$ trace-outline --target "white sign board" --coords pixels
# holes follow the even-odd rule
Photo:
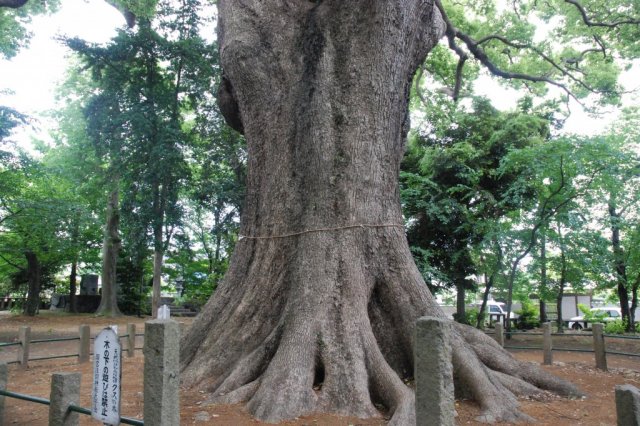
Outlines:
[[[106,328],[98,334],[94,341],[94,371],[92,391],[92,417],[108,425],[119,425],[120,421],[121,367],[121,346],[117,335],[117,331],[112,328]]]

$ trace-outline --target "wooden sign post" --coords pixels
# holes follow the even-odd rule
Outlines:
[[[92,391],[92,417],[108,425],[120,425],[120,419],[121,373],[121,346],[118,337],[116,327],[108,327],[101,331],[96,337],[94,341],[94,371]]]

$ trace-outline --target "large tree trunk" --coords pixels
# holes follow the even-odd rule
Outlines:
[[[181,342],[182,379],[187,386],[197,386],[211,393],[211,401],[232,403],[245,401],[251,414],[270,423],[316,411],[368,417],[379,415],[376,402],[387,408],[394,424],[415,425],[413,392],[402,380],[413,376],[413,330],[416,319],[424,315],[444,317],[417,270],[406,242],[399,199],[398,176],[408,124],[408,95],[413,73],[442,33],[441,19],[429,0],[292,2],[285,0],[223,0],[219,2],[219,43],[225,78],[220,99],[227,118],[245,132],[248,146],[247,195],[241,222],[241,233],[227,275]],[[476,398],[484,409],[484,420],[519,418],[514,393],[533,391],[526,381],[565,393],[578,393],[575,388],[514,359],[483,333],[467,326],[456,326],[453,361],[459,390]]]
[[[26,251],[25,256],[27,260],[28,293],[26,303],[24,310],[25,315],[34,316],[37,314],[40,302],[41,278],[41,267],[36,253],[32,251]]]
[[[114,189],[110,192],[107,205],[107,216],[102,255],[103,259],[102,266],[102,274],[101,278],[102,286],[101,301],[96,314],[107,316],[120,316],[121,314],[117,304],[117,293],[116,270],[117,260],[121,242],[119,235],[119,192],[116,184]]]

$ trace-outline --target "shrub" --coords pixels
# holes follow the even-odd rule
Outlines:
[[[627,321],[625,320],[617,319],[617,320],[606,322],[604,328],[604,332],[607,334],[622,334],[626,333],[627,327]],[[640,323],[635,323],[635,331],[640,333]]]
[[[583,314],[584,320],[589,323],[598,322],[604,322],[604,319],[608,317],[607,312],[603,311],[595,311],[583,304],[578,304],[578,308]]]
[[[467,311],[467,316],[468,324],[475,327],[477,325],[480,312],[479,308],[472,308]],[[486,321],[487,315],[486,310],[482,315],[482,317],[480,323],[480,328],[483,329]]]
[[[522,302],[522,309],[516,312],[519,316],[517,324],[517,329],[527,330],[535,328],[540,326],[540,322],[539,317],[540,315],[539,310],[530,300],[526,300]]]

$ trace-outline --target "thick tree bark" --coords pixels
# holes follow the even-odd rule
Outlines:
[[[37,314],[40,302],[41,278],[41,266],[36,253],[30,250],[25,252],[25,256],[27,260],[28,293],[25,307],[24,308],[25,315],[34,316]]]
[[[419,0],[346,2],[338,0],[310,2],[243,0],[220,0],[219,39],[221,59],[248,145],[247,195],[241,222],[241,232],[228,273],[181,342],[182,379],[186,386],[197,386],[211,393],[211,402],[246,402],[250,413],[271,423],[316,411],[368,417],[381,415],[375,405],[382,404],[392,416],[391,424],[415,425],[413,392],[401,380],[413,376],[413,327],[417,318],[424,315],[444,316],[418,272],[406,241],[399,199],[398,176],[408,125],[408,95],[414,71],[442,34],[442,22],[430,1]],[[574,387],[518,363],[491,339],[469,326],[455,327],[453,359],[459,391],[476,398],[484,409],[483,420],[520,418],[514,394],[533,390],[525,381],[564,393],[578,393]]]
[[[120,316],[121,314],[117,304],[117,293],[116,270],[117,260],[121,242],[119,235],[119,192],[116,183],[113,190],[110,193],[108,199],[106,217],[107,215],[102,255],[103,259],[102,266],[102,274],[101,278],[102,286],[101,301],[96,314],[107,316]]]

